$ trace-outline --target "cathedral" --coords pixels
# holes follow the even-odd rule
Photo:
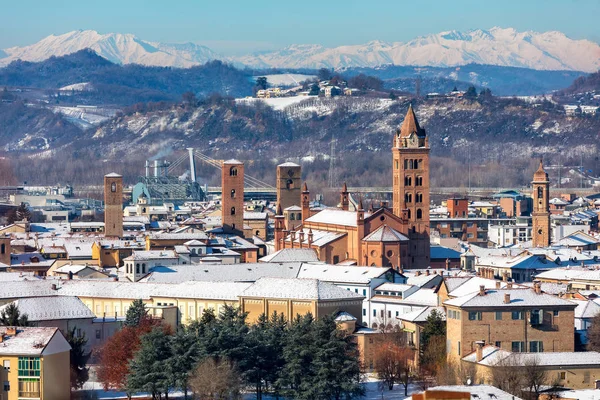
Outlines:
[[[392,167],[393,209],[383,207],[374,212],[365,211],[361,200],[356,211],[349,211],[349,194],[345,183],[340,193],[340,207],[317,210],[310,209],[308,187],[305,183],[298,197],[298,183],[277,186],[278,205],[275,220],[275,250],[287,248],[312,248],[316,251],[320,260],[332,264],[392,267],[397,269],[426,268],[430,262],[429,213],[429,146],[426,131],[419,124],[411,105],[401,126],[394,134],[392,142]],[[289,225],[289,214],[296,214],[301,220],[298,225]],[[301,205],[291,205],[288,190],[294,190],[294,196]]]

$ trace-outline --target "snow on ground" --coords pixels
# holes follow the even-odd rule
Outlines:
[[[89,82],[84,82],[82,83],[77,83],[65,86],[58,89],[60,91],[90,91],[94,89],[92,84]]]
[[[294,74],[274,74],[270,75],[260,75],[267,78],[267,83],[272,86],[299,86],[301,82],[308,80],[312,80],[318,78],[314,75]],[[255,80],[259,77],[254,75],[253,79]]]

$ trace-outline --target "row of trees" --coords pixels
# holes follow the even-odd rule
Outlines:
[[[106,388],[124,389],[129,394],[144,392],[150,393],[153,399],[168,399],[169,390],[182,390],[187,398],[189,388],[200,398],[236,398],[242,389],[247,388],[256,392],[257,399],[262,399],[265,392],[297,399],[347,399],[362,394],[358,349],[348,335],[338,329],[332,315],[316,321],[312,315],[298,316],[290,325],[282,314],[262,315],[254,325],[247,325],[247,314],[232,306],[225,306],[218,316],[210,309],[205,311],[200,319],[174,332],[149,317],[141,301],[135,301],[129,310],[124,328],[113,336],[101,350],[98,377]]]

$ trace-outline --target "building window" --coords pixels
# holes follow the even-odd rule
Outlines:
[[[423,194],[421,193],[417,193],[416,196],[416,202],[418,203],[422,203],[423,201]]]
[[[10,371],[10,360],[5,360],[4,359],[3,364],[4,369]]]
[[[145,263],[142,263],[142,273],[146,273],[146,267]]]
[[[10,382],[8,381],[4,381],[3,384],[3,390],[6,392],[10,391]]]
[[[417,209],[416,214],[416,218],[418,219],[422,219],[422,211],[421,209]]]
[[[496,341],[495,344],[496,347],[501,348],[501,341]]]
[[[502,313],[501,311],[497,311],[496,313],[495,311],[495,320],[502,320]]]
[[[363,295],[366,296],[367,292],[366,294],[366,289],[363,289]]]
[[[553,315],[554,317],[558,317],[559,315],[559,310],[553,310]]]
[[[482,320],[482,313],[480,312],[469,312],[468,317],[469,320]]]
[[[339,256],[335,255],[337,256],[333,256],[333,264],[335,264],[339,263]]]
[[[588,370],[586,371],[584,371],[583,383],[587,384],[590,383],[590,371]]]
[[[391,316],[391,312],[392,311],[388,310],[388,318],[389,318],[393,317]]]
[[[5,254],[6,250],[5,249],[5,245],[4,243],[0,245],[0,254]]]
[[[231,167],[229,173],[230,171],[230,176],[237,176],[238,172],[236,167]]]
[[[40,378],[18,378],[18,398],[40,398]]]
[[[559,371],[559,379],[561,380],[565,380],[566,378],[566,373],[565,371],[561,371],[560,373]]]
[[[139,274],[140,272],[140,265],[138,262],[136,265],[136,274]]]
[[[416,186],[422,186],[423,184],[423,178],[421,176],[417,176],[416,179]]]
[[[36,357],[18,357],[18,376],[23,377],[40,377],[40,358]]]
[[[458,340],[457,345],[458,355],[461,355],[461,342],[459,341]]]
[[[366,309],[363,309],[362,311],[362,315],[365,316],[366,316]]]
[[[408,193],[406,194],[405,195],[405,202],[407,203],[411,203],[412,201],[412,194]]]
[[[95,332],[96,339],[101,339],[101,330],[97,329]]]
[[[513,341],[512,344],[511,349],[512,347],[512,352],[524,352],[525,348],[525,343],[521,341]]]
[[[231,189],[231,197],[233,200],[236,196],[236,191],[235,189]]]
[[[539,352],[543,352],[543,342],[541,341],[531,341],[530,343],[530,347],[529,351],[533,353]]]
[[[373,317],[376,317],[377,315],[376,309],[373,309]]]
[[[111,192],[116,192],[116,184],[114,181],[111,185]]]
[[[405,177],[405,186],[411,186],[412,184],[412,178],[410,177]]]
[[[513,311],[512,314],[512,320],[523,320],[523,312],[521,311]]]

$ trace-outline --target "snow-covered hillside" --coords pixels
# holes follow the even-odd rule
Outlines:
[[[0,65],[19,59],[30,61],[41,61],[53,56],[59,56],[69,54],[86,48],[90,48],[103,57],[115,63],[120,63],[124,64],[133,63],[146,65],[188,67],[204,63],[210,60],[220,58],[217,54],[207,47],[191,43],[179,44],[157,43],[144,41],[133,35],[116,33],[101,34],[92,30],[79,30],[56,36],[51,35],[32,45],[23,47],[14,47],[0,50]]]
[[[89,47],[108,60],[119,63],[135,63],[147,65],[186,67],[204,63],[209,60],[219,58],[240,65],[263,68],[319,68],[374,67],[386,64],[448,67],[459,66],[471,63],[528,68],[542,70],[568,70],[592,72],[600,70],[600,45],[588,40],[574,40],[557,31],[541,33],[529,31],[519,32],[512,28],[494,28],[487,30],[478,29],[465,32],[450,31],[419,37],[406,43],[374,41],[361,45],[347,45],[331,48],[310,44],[292,45],[280,50],[258,54],[252,54],[228,58],[221,57],[207,47],[191,43],[175,44],[148,42],[129,34],[112,33],[102,34],[91,30],[70,32],[59,36],[51,35],[30,46],[0,49],[0,65],[19,59],[30,61],[40,61],[55,56],[67,54]]]

